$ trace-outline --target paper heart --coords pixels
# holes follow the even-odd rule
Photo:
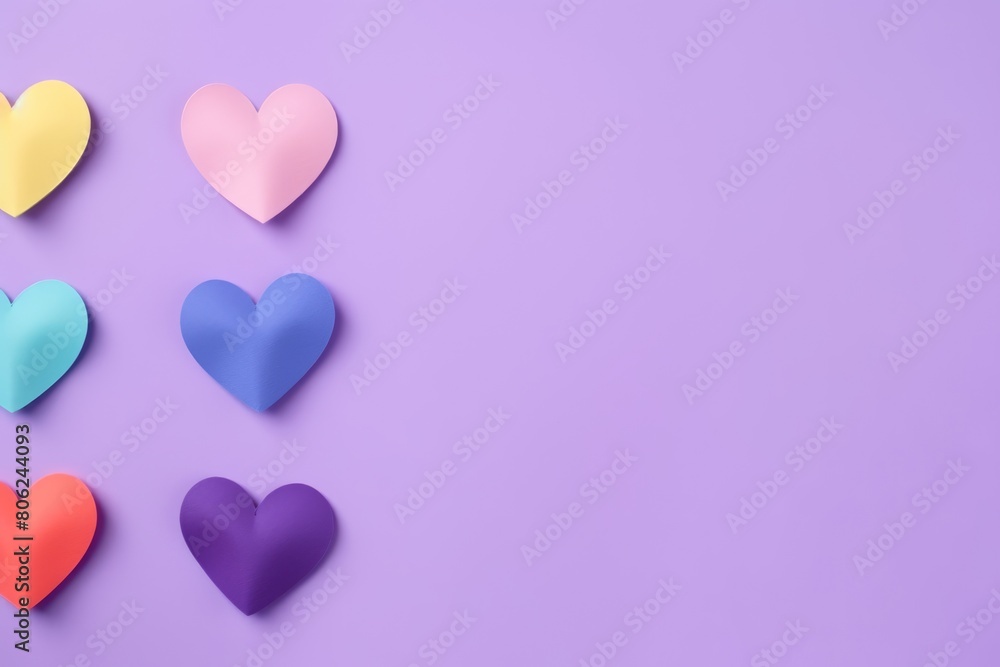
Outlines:
[[[223,280],[210,280],[195,287],[184,301],[181,313],[182,336],[190,352],[203,369],[233,395],[258,413],[270,407],[302,379],[323,353],[332,335],[335,319],[335,308],[330,292],[320,283],[306,274],[289,274],[272,282],[257,304],[239,287]]]
[[[256,508],[252,499],[241,486],[225,478],[213,477],[198,482],[185,496],[180,509],[180,525],[186,544],[201,567],[226,597],[245,614],[250,615],[266,607],[297,584],[317,567],[332,545],[335,537],[336,521],[332,506],[318,491],[304,484],[291,484],[274,489]]]
[[[14,217],[18,217],[54,190],[77,165],[89,140],[91,129],[91,116],[86,102],[76,89],[63,81],[43,81],[28,88],[12,107],[4,96],[0,93],[0,209]]]
[[[71,367],[81,352],[88,330],[88,318],[85,305],[79,294],[69,285],[57,280],[47,280],[35,284],[23,291],[12,305],[4,293],[0,290],[0,406],[10,412],[18,411],[33,401],[55,384]]]
[[[18,498],[10,487],[0,484],[0,513],[1,521],[0,546],[3,550],[0,558],[0,594],[17,607],[21,598],[27,598],[31,609],[50,594],[77,566],[91,545],[97,527],[97,509],[93,496],[84,482],[74,476],[63,474],[53,474],[34,481],[30,488],[28,530],[23,532],[15,527],[16,505]],[[25,546],[29,551],[29,591],[16,591],[20,556],[16,555]],[[31,541],[15,540],[27,536],[33,537]]]
[[[240,91],[226,84],[210,84],[196,91],[187,102],[182,114],[182,137],[189,156],[202,176],[225,198],[259,222],[266,223],[301,196],[319,176],[331,158],[338,138],[338,122],[335,110],[325,96],[313,87],[302,84],[290,84],[277,89],[263,102],[258,113],[251,101]]]

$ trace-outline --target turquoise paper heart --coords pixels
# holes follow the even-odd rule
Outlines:
[[[56,383],[71,367],[81,352],[88,331],[88,317],[83,299],[70,285],[57,280],[46,280],[30,286],[11,304],[5,294],[0,290],[0,406],[10,412],[16,412],[32,402]]]

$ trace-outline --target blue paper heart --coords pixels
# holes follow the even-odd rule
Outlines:
[[[321,283],[306,274],[290,274],[273,281],[257,304],[239,287],[223,280],[211,280],[196,286],[186,298],[181,311],[182,336],[190,352],[202,368],[234,396],[258,412],[266,410],[298,383],[321,356],[332,335],[335,319],[335,309],[331,294]]]
[[[84,301],[72,287],[58,280],[47,280],[35,284],[23,291],[12,305],[4,293],[0,290],[0,406],[10,412],[16,412],[29,404],[54,385],[71,367],[81,352],[88,330],[88,317]]]

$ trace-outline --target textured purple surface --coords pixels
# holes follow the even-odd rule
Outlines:
[[[70,665],[79,654],[99,665],[249,665],[267,635],[292,630],[264,665],[520,665],[578,665],[623,632],[612,665],[747,665],[799,622],[808,629],[780,665],[919,666],[955,641],[954,665],[986,667],[1000,655],[1000,622],[967,624],[1000,588],[996,510],[1000,503],[997,394],[999,281],[977,282],[999,248],[998,5],[990,0],[931,1],[884,39],[878,21],[891,19],[895,0],[654,2],[590,0],[553,29],[546,15],[559,0],[497,3],[402,1],[402,10],[349,62],[339,46],[390,2],[244,1],[220,19],[211,0],[146,2],[72,0],[17,51],[0,44],[0,88],[12,97],[37,80],[59,77],[80,88],[104,129],[92,152],[54,197],[18,221],[0,218],[0,288],[13,295],[43,277],[65,279],[86,297],[94,316],[90,342],[71,374],[25,414],[0,416],[0,442],[24,418],[33,425],[35,475],[63,471],[90,477],[104,527],[83,567],[35,616],[35,650],[25,664]],[[193,90],[214,80],[236,85],[258,104],[275,88],[295,80],[318,87],[335,104],[343,129],[336,155],[313,189],[274,222],[263,227],[217,197],[200,201],[205,183],[187,159],[179,134],[180,111]],[[184,296],[201,281],[221,277],[254,292],[293,269],[313,275],[331,290],[339,310],[334,351],[275,409],[257,416],[222,392],[189,357],[176,327]],[[319,488],[337,510],[341,533],[332,555],[288,597],[248,619],[207,583],[176,530],[179,501],[196,481],[215,474],[233,479],[257,497],[293,481]],[[734,21],[681,73],[673,57],[725,8]],[[522,550],[575,502],[583,513],[529,567]],[[884,557],[860,574],[855,560],[907,511],[914,519]],[[724,203],[717,186],[749,152],[767,161]],[[728,520],[763,487],[788,479],[735,535]],[[384,175],[431,138],[435,151],[392,190]],[[5,0],[0,11],[0,34],[20,30],[36,0]],[[912,161],[950,128],[959,135],[926,171]],[[891,207],[851,242],[859,206],[877,211],[899,180]],[[98,638],[133,602],[144,611],[109,645]],[[796,127],[785,119],[825,86],[832,96]],[[671,580],[682,589],[637,627],[634,607],[669,595]],[[926,344],[895,372],[887,355],[902,352],[904,336]],[[615,140],[592,162],[579,148],[603,134]],[[531,224],[515,223],[530,197],[547,206]],[[555,345],[579,343],[571,327],[594,334],[563,362]],[[701,372],[718,377],[701,397],[684,397]],[[410,492],[431,496],[401,523]],[[830,441],[816,454],[796,453],[818,434]],[[957,480],[949,462],[970,468]]]
[[[185,497],[180,509],[181,533],[192,554],[218,588],[245,614],[253,614],[268,606],[293,587],[316,568],[331,547],[335,534],[334,512],[320,492],[304,484],[287,484],[273,491],[257,505],[240,485],[225,478],[213,477],[196,483]]]

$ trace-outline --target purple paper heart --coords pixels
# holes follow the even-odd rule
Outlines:
[[[274,490],[256,507],[250,495],[238,484],[225,478],[215,477],[202,480],[193,486],[181,503],[180,526],[186,543],[197,561],[215,584],[232,603],[247,615],[253,614],[269,605],[293,587],[315,569],[333,544],[336,528],[335,512],[326,498],[312,487],[301,484],[290,484]]]

